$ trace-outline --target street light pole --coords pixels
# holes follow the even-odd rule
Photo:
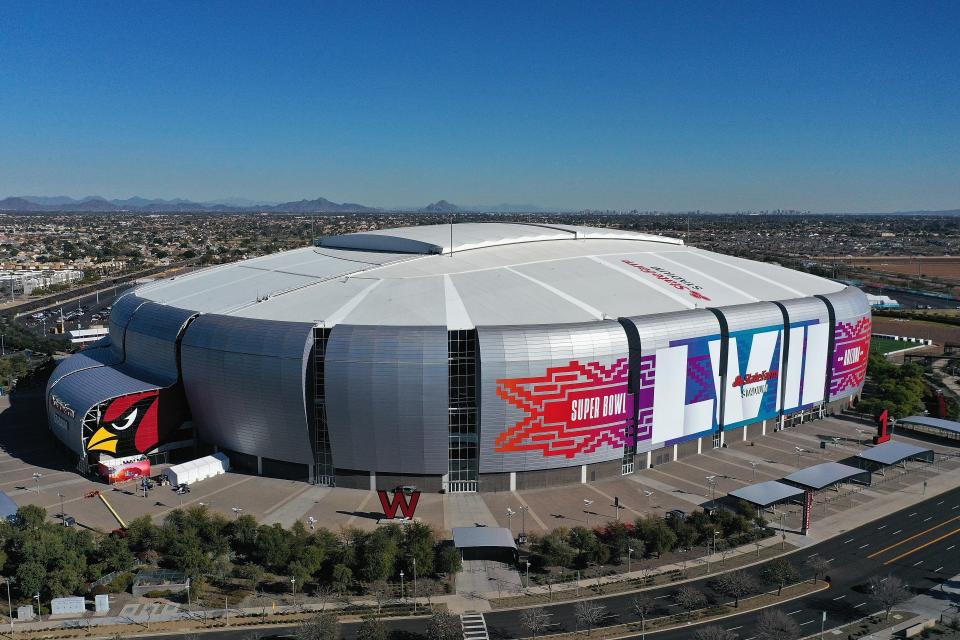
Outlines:
[[[632,572],[631,571],[631,558],[632,554],[634,551],[634,549],[628,547],[628,573]]]
[[[508,507],[506,513],[508,517],[508,527],[511,534],[511,538],[513,538],[512,518],[515,513],[512,508]]]
[[[413,568],[414,586],[414,614],[416,614],[417,608],[417,599],[418,595],[417,582],[417,571],[416,558],[413,558],[412,561]]]
[[[37,491],[38,495],[41,492],[40,487],[40,478],[42,477],[42,473],[36,472],[34,474],[33,472],[33,477],[36,483]]]
[[[291,577],[292,593],[294,607],[296,604],[296,593],[295,589],[296,579],[295,577]]]
[[[526,588],[529,589],[529,572],[531,564],[530,561],[526,561]]]
[[[401,603],[404,599],[404,575],[405,575],[403,570],[402,569],[399,573],[400,578],[401,582],[401,597],[400,595]]]
[[[11,578],[7,577],[4,580],[6,584],[7,593],[8,597],[8,611],[10,620],[11,636],[14,632],[14,621],[12,613],[12,603],[10,591],[10,586]]]

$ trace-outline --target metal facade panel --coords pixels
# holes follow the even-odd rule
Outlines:
[[[334,466],[339,469],[405,474],[446,474],[448,469],[449,393],[447,330],[443,327],[392,327],[349,325],[336,325],[330,333],[324,363],[327,422]]]
[[[871,332],[871,309],[864,293],[855,287],[846,287],[842,292],[824,296],[833,307],[835,315],[833,350],[831,357],[831,372],[829,393],[831,401],[857,394],[862,388],[865,378],[868,361]]]
[[[781,302],[788,315],[790,326],[785,347],[785,363],[781,370],[782,410],[788,412],[810,407],[824,400],[825,384],[829,359],[829,341],[831,329],[829,314],[826,304],[817,297],[786,300]]]
[[[189,325],[181,341],[181,363],[186,394],[200,437],[207,442],[243,453],[311,465],[313,457],[308,427],[308,412],[306,392],[306,368],[312,343],[313,324],[263,321],[216,315],[202,315]]]
[[[619,459],[629,438],[627,426],[633,412],[627,391],[628,373],[628,345],[626,335],[619,323],[604,321],[563,325],[480,327],[478,333],[481,362],[480,404],[481,412],[480,473],[493,473],[557,468]]]
[[[640,452],[652,450],[708,434],[716,430],[719,424],[720,399],[722,391],[720,378],[721,328],[717,316],[706,308],[680,312],[629,318],[624,321],[632,324],[636,331],[635,339],[639,344],[630,344],[633,370],[632,390],[637,393],[637,447]]]
[[[182,329],[195,314],[186,310],[154,303],[147,303],[138,307],[126,328],[124,339],[125,360],[124,365],[150,372],[151,376],[163,381],[164,386],[175,384],[179,377],[177,362],[177,339]]]
[[[778,417],[781,406],[781,372],[783,363],[784,319],[781,309],[772,303],[763,302],[719,309],[726,321],[728,330],[726,372],[724,383],[723,414],[723,429],[731,429],[757,422]]]
[[[116,300],[111,309],[109,323],[109,333],[110,343],[113,350],[115,363],[122,363],[125,357],[124,346],[124,333],[137,308],[149,301],[138,296],[134,293],[127,293]]]

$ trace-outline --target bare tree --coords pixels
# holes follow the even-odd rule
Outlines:
[[[588,631],[588,636],[591,635],[593,627],[603,619],[605,607],[603,605],[599,605],[592,601],[580,601],[575,606],[575,616],[579,626],[586,626]]]
[[[436,612],[431,617],[428,623],[426,633],[428,640],[461,640],[463,637],[463,632],[459,620],[456,616],[442,612]]]
[[[520,617],[520,621],[523,627],[532,633],[533,638],[537,638],[537,636],[545,631],[548,627],[550,614],[547,613],[543,607],[534,607],[529,609],[524,610]]]
[[[813,581],[815,584],[821,576],[825,576],[830,567],[830,561],[818,555],[816,555],[809,558],[804,562],[813,575]]]
[[[785,585],[799,580],[799,574],[795,567],[786,559],[780,558],[771,562],[764,566],[760,573],[761,580],[769,584],[774,584],[778,587],[777,596],[781,595],[782,589]]]
[[[704,593],[693,587],[689,586],[683,586],[675,593],[673,598],[676,605],[689,614],[699,609],[704,608],[707,604],[707,599]]]
[[[696,631],[693,636],[694,640],[738,640],[739,635],[733,631],[727,630],[717,625],[710,625]]]
[[[325,584],[321,584],[313,591],[312,596],[320,602],[321,606],[321,611],[324,611],[328,603],[332,600],[336,593],[332,586]]]
[[[760,615],[758,619],[756,639],[761,640],[796,640],[800,634],[800,628],[796,621],[790,616],[779,610],[764,610]]]
[[[372,595],[377,604],[377,616],[381,615],[382,606],[388,599],[390,595],[390,589],[389,584],[385,581],[379,580],[370,584],[369,589],[370,594]]]
[[[318,614],[300,624],[293,636],[298,640],[335,640],[340,637],[340,626],[337,617],[333,614],[328,612]]]
[[[872,576],[869,581],[869,585],[871,593],[870,597],[885,610],[885,619],[888,619],[892,609],[897,605],[909,599],[912,595],[910,591],[899,578],[889,574],[885,579],[878,576]]]
[[[645,625],[646,617],[655,609],[655,604],[649,595],[641,593],[632,600],[632,607],[633,611],[641,621],[641,631],[645,636]]]
[[[738,608],[740,598],[756,590],[757,586],[755,581],[752,576],[743,571],[733,571],[722,575],[716,580],[714,586],[718,592],[735,599],[735,608]]]

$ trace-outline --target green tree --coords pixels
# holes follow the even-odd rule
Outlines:
[[[799,574],[795,567],[786,558],[778,558],[767,564],[761,569],[760,576],[761,580],[769,584],[776,585],[778,590],[777,595],[781,595],[783,586],[799,581]]]
[[[334,566],[332,573],[332,583],[333,587],[338,594],[342,595],[347,592],[353,587],[354,581],[354,577],[350,568],[343,564],[338,564]]]
[[[35,530],[40,528],[44,523],[46,519],[47,513],[45,509],[37,505],[29,504],[18,508],[15,518],[15,525],[18,529],[25,530]]]
[[[444,612],[435,612],[428,622],[426,633],[428,640],[462,640],[463,635],[459,619],[455,616]]]
[[[439,548],[436,555],[436,561],[435,568],[437,572],[451,575],[459,572],[462,567],[462,562],[460,553],[453,545],[446,545]]]

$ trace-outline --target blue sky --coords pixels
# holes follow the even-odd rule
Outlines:
[[[419,205],[441,198],[463,204],[530,203],[551,207],[724,211],[783,207],[826,212],[960,208],[960,2],[662,2],[283,2],[46,2],[0,3],[0,195],[81,195],[211,198],[234,196],[282,201],[318,196],[382,206]]]

